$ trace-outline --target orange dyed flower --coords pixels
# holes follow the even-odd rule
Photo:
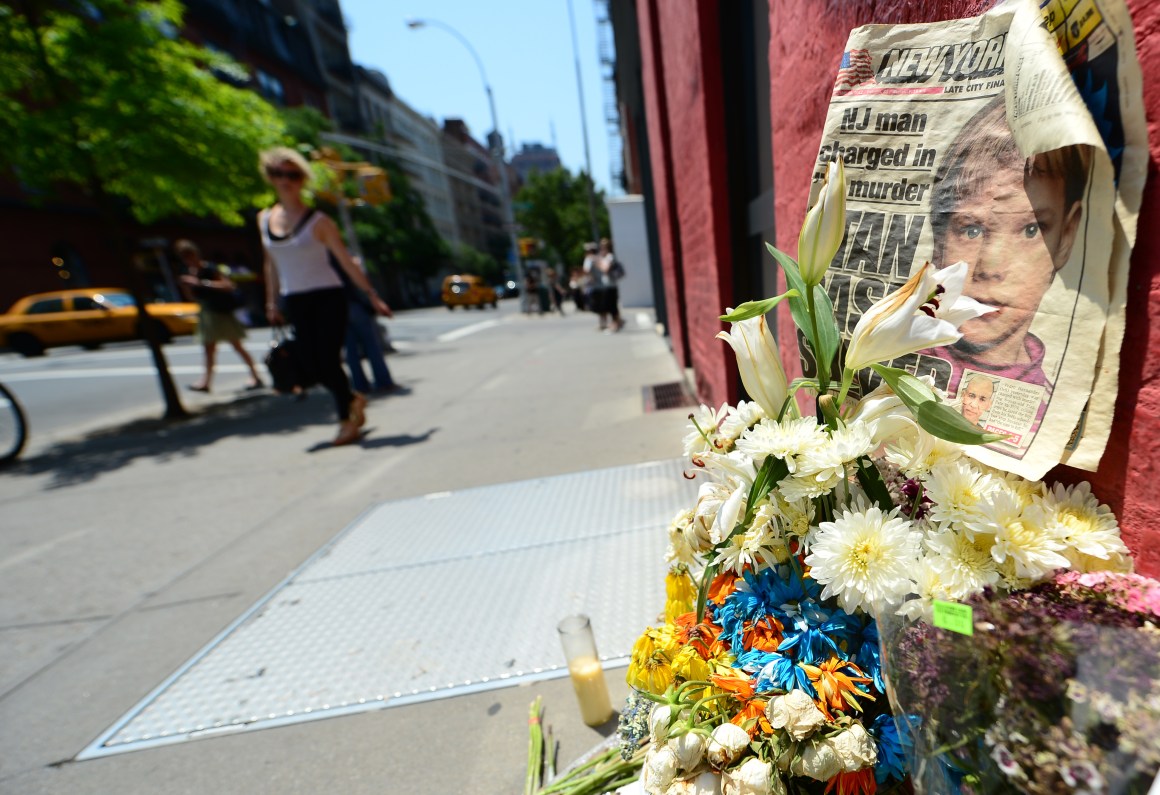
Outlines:
[[[742,635],[743,648],[747,650],[756,649],[767,652],[776,652],[783,639],[783,626],[775,617],[767,615],[757,622],[751,624],[747,622],[744,627]]]
[[[854,663],[841,661],[837,658],[832,658],[817,666],[801,664],[818,693],[817,705],[829,719],[833,719],[830,709],[844,711],[848,708],[861,712],[863,707],[857,701],[858,696],[874,700],[872,696],[858,689],[857,684],[871,682]]]
[[[719,606],[724,604],[726,598],[736,590],[736,584],[741,578],[736,574],[732,572],[724,572],[716,576],[710,585],[707,596],[712,603]]]
[[[742,702],[742,707],[731,717],[731,722],[747,730],[752,739],[758,732],[770,734],[773,730],[766,715],[767,700],[754,698]]]
[[[742,700],[752,698],[754,694],[754,683],[741,669],[731,669],[736,673],[714,674],[710,678],[714,686],[721,690],[732,693]]]
[[[826,795],[832,792],[838,795],[874,795],[877,791],[877,784],[875,779],[873,767],[867,767],[852,773],[848,772],[843,772],[830,779],[825,790]]]

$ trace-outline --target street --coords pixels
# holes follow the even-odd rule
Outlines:
[[[86,351],[78,347],[50,349],[44,357],[26,359],[14,353],[0,353],[0,380],[11,389],[25,409],[31,431],[26,457],[54,441],[124,420],[161,414],[164,406],[151,356],[142,342],[108,344],[102,350]],[[448,334],[453,339],[519,313],[519,300],[502,301],[498,310],[447,310],[441,307],[402,311],[386,322],[391,341],[399,354],[388,357],[388,366],[407,357],[417,345],[433,343]],[[203,350],[193,337],[179,337],[163,349],[184,405],[191,410],[237,395],[248,380],[247,369],[229,346],[219,344],[213,394],[204,397],[185,388],[200,377],[203,367]],[[258,364],[265,380],[269,379],[262,362],[273,334],[268,328],[249,329],[245,346]]]
[[[683,378],[664,339],[656,335],[651,311],[627,310],[620,334],[599,334],[593,314],[527,317],[509,300],[497,312],[430,310],[403,314],[389,326],[399,352],[389,358],[393,376],[411,392],[371,401],[363,443],[331,449],[334,419],[329,395],[313,389],[306,400],[234,391],[246,376],[231,368],[209,397],[182,394],[195,416],[177,424],[162,421],[156,386],[147,368],[144,351],[125,346],[89,353],[58,351],[41,360],[6,359],[1,366],[34,417],[29,453],[0,475],[0,763],[0,793],[220,793],[490,793],[517,791],[524,776],[527,703],[542,693],[565,763],[598,743],[606,733],[582,725],[568,679],[554,679],[327,719],[199,739],[79,762],[76,756],[248,609],[373,506],[536,479],[674,459],[679,455],[688,409],[645,411],[643,389]],[[569,539],[545,546],[534,525],[517,524],[531,504],[498,502],[488,515],[502,529],[474,536],[497,551],[471,555],[462,547],[474,527],[447,525],[439,542],[427,520],[384,524],[372,543],[392,562],[403,550],[471,570],[478,586],[505,589],[533,574],[516,568],[500,583],[490,567],[517,538],[585,586],[564,592],[551,584],[529,597],[528,609],[586,598],[614,610],[626,589],[661,588],[664,562],[659,553],[646,571],[608,581],[607,567]],[[489,612],[486,597],[445,610],[413,590],[385,613],[363,616],[358,627],[384,641],[404,633],[433,634],[452,642]],[[492,615],[479,640],[500,651],[533,648],[543,655],[559,653],[554,631],[529,633],[526,614],[508,611]],[[196,377],[199,351],[189,340],[166,348],[183,384]],[[407,676],[420,676],[423,662],[409,653],[383,657],[378,664]],[[464,582],[419,580],[454,604]],[[303,659],[301,675],[323,687],[341,672],[309,668]],[[607,673],[614,704],[625,695],[622,667]],[[604,525],[611,538],[635,538],[616,519]],[[643,629],[663,604],[631,619]],[[535,504],[555,498],[550,489],[536,493]],[[599,492],[586,491],[576,498],[602,501]],[[79,434],[66,430],[81,419],[88,426]],[[462,740],[449,745],[449,725]]]

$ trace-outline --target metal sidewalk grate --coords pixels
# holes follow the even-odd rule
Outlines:
[[[663,608],[664,531],[673,515],[696,497],[693,484],[681,477],[681,460],[593,471],[384,503],[368,511],[254,605],[77,756],[82,760],[225,733],[266,728],[568,675],[554,630],[559,617],[579,611],[591,616],[606,666],[623,664],[637,635]]]
[[[643,387],[644,409],[646,413],[683,407],[696,406],[697,402],[694,397],[690,395],[683,382],[672,382]]]

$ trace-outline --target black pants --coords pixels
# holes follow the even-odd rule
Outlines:
[[[295,331],[295,336],[301,347],[302,359],[301,364],[309,381],[319,383],[332,393],[341,422],[349,419],[349,408],[353,396],[347,376],[341,365],[341,353],[345,339],[347,319],[347,296],[343,287],[290,294],[284,297],[287,317]]]

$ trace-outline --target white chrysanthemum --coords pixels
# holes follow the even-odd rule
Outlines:
[[[668,528],[669,544],[666,554],[666,562],[671,565],[681,563],[692,566],[695,562],[695,551],[689,542],[688,532],[694,520],[694,513],[690,510],[683,510],[675,516]]]
[[[717,564],[721,569],[740,573],[748,565],[757,571],[788,560],[789,552],[778,525],[774,506],[766,502],[761,504],[755,512],[753,521],[746,531],[732,538],[729,543],[721,549],[713,563]]]
[[[834,431],[825,445],[806,454],[799,467],[798,475],[813,475],[819,481],[829,480],[835,476],[843,477],[845,467],[873,450],[872,440],[869,425],[856,421]]]
[[[813,474],[787,477],[777,484],[777,490],[784,499],[791,501],[810,499],[830,493],[836,488],[841,479],[836,473],[830,472],[829,477],[819,480],[817,476]]]
[[[757,403],[743,400],[738,403],[736,407],[726,407],[726,416],[720,424],[720,434],[731,443],[735,442],[746,430],[753,426],[765,417],[765,413]]]
[[[1090,485],[1085,481],[1071,488],[1058,484],[1039,501],[1045,511],[1047,527],[1059,537],[1065,546],[1065,554],[1071,561],[1080,562],[1080,556],[1109,560],[1114,556],[1125,556],[1130,552],[1120,537],[1120,530],[1114,514],[1108,506],[1103,504],[1091,493]]]
[[[778,511],[782,525],[784,535],[799,539],[805,538],[809,534],[814,518],[814,503],[808,499],[789,500],[784,494],[779,494],[777,501]]]
[[[1024,510],[1018,499],[1004,488],[993,492],[982,506],[980,515],[966,524],[975,533],[994,533],[992,555],[1000,565],[1011,559],[1014,563],[1015,577],[1036,580],[1043,579],[1059,568],[1066,568],[1070,562],[1060,553],[1065,547],[1058,534],[1047,526],[1047,515],[1040,505],[1034,505]]]
[[[910,592],[912,587],[910,576],[919,552],[921,536],[906,518],[899,516],[897,510],[885,515],[876,505],[857,511],[844,510],[836,522],[822,522],[805,562],[811,567],[811,577],[825,585],[821,598],[837,595],[844,610],[851,612],[860,607],[868,609],[875,604],[895,604]]]
[[[997,491],[999,483],[994,477],[980,472],[969,460],[961,459],[939,463],[932,467],[924,483],[926,494],[933,502],[929,516],[931,521],[941,527],[953,525],[956,529],[978,515],[985,500]]]
[[[728,406],[724,405],[719,409],[714,409],[702,403],[693,413],[688,427],[690,431],[684,438],[683,443],[684,455],[689,456],[694,454],[720,449],[713,443],[720,438],[719,428],[726,418]]]
[[[930,553],[926,562],[938,575],[952,599],[959,600],[978,592],[988,585],[994,585],[1000,578],[997,564],[992,555],[992,537],[984,534],[975,534],[973,539],[965,533],[947,530],[926,536],[924,544]]]
[[[895,442],[887,446],[885,453],[886,459],[897,466],[909,478],[925,478],[934,466],[943,463],[958,460],[963,454],[960,446],[946,441],[930,434],[920,428],[916,428],[915,432],[899,436]]]
[[[736,443],[736,449],[747,454],[759,465],[769,456],[784,459],[790,473],[796,473],[799,459],[828,445],[829,440],[824,430],[818,426],[815,417],[804,417],[784,421],[780,423],[770,418],[764,419],[743,433]]]
[[[982,471],[991,475],[1000,481],[1000,486],[1013,494],[1024,508],[1031,506],[1035,501],[1044,497],[1047,493],[1047,486],[1041,481],[1031,481],[1012,473],[1008,473],[975,464]]]
[[[923,619],[929,621],[931,617],[931,605],[933,600],[948,600],[952,598],[939,570],[932,566],[930,556],[924,556],[918,559],[912,572],[914,580],[913,589],[917,597],[902,603],[897,612],[899,614],[913,620]]]

